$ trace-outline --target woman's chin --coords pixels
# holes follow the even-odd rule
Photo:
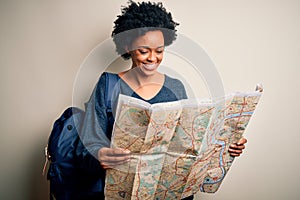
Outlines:
[[[141,75],[146,76],[151,76],[157,74],[158,72],[157,70],[159,65],[157,64],[154,66],[150,67],[142,65],[135,67],[131,68],[132,71],[133,69],[132,73],[134,71]]]
[[[159,64],[154,64],[152,65],[142,65],[141,67],[142,71],[144,71],[146,73],[152,74],[157,73],[157,70],[159,66]]]
[[[149,70],[149,69],[141,67],[140,70],[143,74],[147,76],[151,76],[157,73],[157,68]]]
[[[155,63],[156,64],[143,64],[139,67],[141,67],[148,71],[152,71],[157,70],[159,64]]]

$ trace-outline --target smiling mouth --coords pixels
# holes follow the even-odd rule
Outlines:
[[[157,63],[153,64],[142,64],[142,66],[146,69],[151,71],[156,69],[158,65]]]

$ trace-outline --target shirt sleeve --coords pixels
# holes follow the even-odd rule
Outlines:
[[[103,147],[110,147],[110,140],[107,136],[108,126],[108,119],[106,110],[107,110],[105,103],[105,96],[106,78],[105,74],[102,74],[89,100],[85,105],[85,115],[80,133],[80,137],[84,145],[89,152],[96,158],[98,158],[98,150]]]
[[[180,80],[179,83],[179,91],[180,95],[179,93],[180,99],[187,99],[188,97],[186,93],[185,87],[184,86],[182,82]]]
[[[166,84],[166,87],[169,88],[176,97],[176,100],[186,99],[188,98],[186,92],[184,85],[179,79],[172,78],[168,77],[170,81],[169,80]]]

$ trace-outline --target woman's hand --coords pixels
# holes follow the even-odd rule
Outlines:
[[[98,159],[100,162],[100,163],[104,170],[105,169],[113,168],[115,166],[122,164],[126,162],[130,159],[130,151],[125,149],[117,149],[102,147],[104,148],[99,149],[98,154]]]
[[[228,151],[229,151],[230,155],[230,156],[235,157],[241,156],[240,155],[243,151],[244,148],[245,150],[245,144],[247,143],[247,139],[242,137],[237,143],[231,144]]]

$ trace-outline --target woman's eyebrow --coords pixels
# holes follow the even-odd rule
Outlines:
[[[151,47],[142,45],[143,46],[137,46],[137,48],[142,48],[151,49]],[[165,46],[163,45],[156,47],[156,49],[161,48],[163,48]]]

